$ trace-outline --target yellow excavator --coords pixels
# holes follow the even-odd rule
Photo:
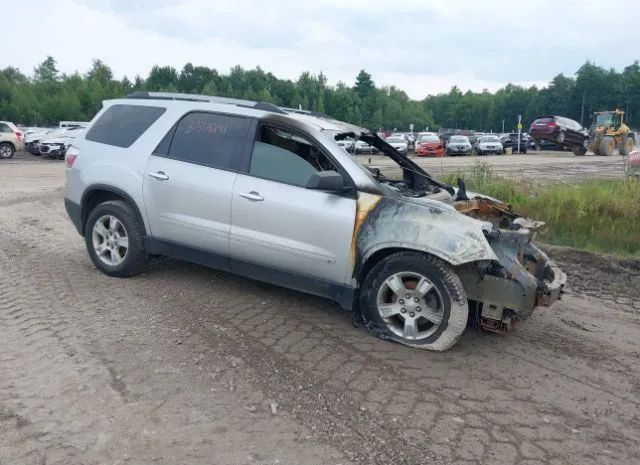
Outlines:
[[[633,149],[637,140],[636,135],[624,122],[624,111],[616,109],[612,111],[607,111],[595,112],[593,123],[589,132],[589,147],[595,155],[611,156],[617,148],[620,154],[626,157]]]

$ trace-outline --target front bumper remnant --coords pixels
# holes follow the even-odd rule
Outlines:
[[[530,316],[537,307],[550,306],[560,298],[567,279],[566,274],[550,260],[548,256],[530,241],[531,233],[528,229],[523,228],[516,230],[498,230],[496,237],[491,238],[490,242],[499,260],[498,264],[482,264],[474,268],[467,267],[459,272],[470,301],[476,304],[480,312],[480,322],[483,328],[493,331],[509,331],[514,320],[521,320]]]

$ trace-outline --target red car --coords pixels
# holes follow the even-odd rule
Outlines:
[[[436,134],[423,134],[415,143],[415,152],[418,157],[443,157],[445,154],[444,145]]]

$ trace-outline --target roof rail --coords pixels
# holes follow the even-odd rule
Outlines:
[[[293,113],[303,114],[316,117],[327,119],[335,120],[335,118],[334,118],[329,115],[325,113],[321,112],[306,110],[292,108],[282,107],[282,110],[285,110],[286,112]]]
[[[266,102],[258,102],[246,100],[196,94],[161,92],[135,91],[124,98],[137,99],[170,100],[190,101],[197,102],[207,102],[234,105],[242,107],[250,108],[282,114],[288,113],[276,105]]]

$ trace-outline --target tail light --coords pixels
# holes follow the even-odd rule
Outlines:
[[[21,131],[15,131],[14,130],[15,134],[19,140],[23,140],[24,135],[23,134]]]
[[[65,165],[67,168],[71,168],[75,162],[79,154],[79,150],[75,147],[74,146],[70,146],[67,150],[65,156]]]
[[[555,128],[557,126],[555,122],[549,122],[548,124],[547,122],[547,127],[551,128]]]

